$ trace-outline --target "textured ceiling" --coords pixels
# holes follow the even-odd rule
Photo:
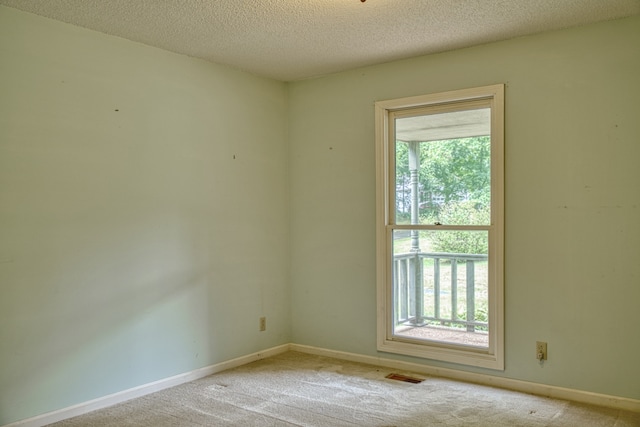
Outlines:
[[[0,4],[164,49],[235,67],[259,75],[285,81],[297,80],[383,62],[460,48],[545,31],[624,17],[640,13],[640,0],[368,0],[364,3],[359,0],[0,0]]]

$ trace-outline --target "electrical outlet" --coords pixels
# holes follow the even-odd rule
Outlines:
[[[541,361],[543,360],[547,360],[547,343],[538,341],[536,343],[536,358]]]
[[[259,328],[260,331],[266,331],[266,317],[260,317]]]

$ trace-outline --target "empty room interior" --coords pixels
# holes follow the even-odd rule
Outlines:
[[[294,353],[328,357],[483,384],[640,413],[640,5],[639,0],[506,2],[412,0],[210,1],[162,2],[0,0],[0,425],[44,425],[223,370]],[[431,308],[402,320],[400,298],[391,272],[396,239],[424,236],[443,224],[413,222],[443,210],[448,196],[417,206],[418,191],[400,201],[399,173],[385,175],[399,160],[385,162],[381,141],[391,139],[383,117],[399,117],[418,96],[440,109],[438,94],[473,93],[474,88],[499,88],[500,105],[489,104],[492,141],[502,134],[502,152],[491,159],[491,200],[488,252],[491,263],[480,260],[474,274],[488,267],[489,293],[487,323],[455,315],[450,323],[433,320],[441,333],[462,325],[489,344],[469,344],[406,335],[413,328],[423,331]],[[430,268],[439,262],[462,283],[471,273],[453,272],[463,257],[456,249],[454,259],[424,261]],[[441,290],[422,286],[422,303]],[[423,248],[406,253],[441,253]],[[497,219],[501,232],[491,237]]]

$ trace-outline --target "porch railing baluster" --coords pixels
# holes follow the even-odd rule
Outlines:
[[[457,259],[452,259],[451,262],[451,316],[452,320],[458,320],[457,309],[457,300],[458,302],[457,294]]]
[[[409,270],[406,258],[400,262],[406,267],[402,269],[403,274],[402,277],[401,296],[400,300],[402,301],[402,307],[401,316],[404,322],[409,318],[408,293],[409,279]]]
[[[475,322],[475,262],[471,261],[467,261],[466,272],[466,282],[467,316],[467,332],[475,332],[475,324],[471,322]]]
[[[423,320],[424,314],[424,292],[423,269],[423,258],[419,256],[419,253],[416,253],[414,258],[415,278],[415,322],[417,325],[421,325],[425,322]]]
[[[415,319],[417,315],[415,308],[416,289],[417,284],[416,277],[416,265],[414,261],[414,257],[408,257],[407,260],[409,274],[408,283],[409,283],[408,290],[408,305],[409,309],[408,318],[412,319],[412,323],[415,324]]]
[[[392,273],[395,286],[393,286],[393,313],[395,324],[401,323],[402,316],[401,312],[402,308],[402,304],[400,296],[401,294],[401,289],[403,285],[401,279],[402,270],[399,266],[400,261],[396,259],[393,263],[393,268]]]
[[[434,316],[436,319],[440,319],[440,258],[434,256]]]
[[[486,328],[487,322],[476,321],[475,312],[475,262],[480,261],[487,261],[487,255],[477,254],[466,254],[413,252],[394,255],[393,269],[394,287],[393,291],[394,301],[394,320],[396,325],[407,325],[418,326],[434,322],[443,325],[460,325],[465,327],[468,332],[475,332],[477,327]],[[441,308],[442,289],[441,288],[442,260],[449,261],[451,270],[451,316],[442,317]],[[433,259],[433,315],[425,312],[425,267],[424,263],[426,259]],[[466,269],[466,319],[458,317],[458,270],[460,262],[464,262]]]

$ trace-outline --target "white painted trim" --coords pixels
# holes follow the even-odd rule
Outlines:
[[[2,427],[39,427],[101,409],[217,373],[289,351],[294,351],[407,371],[507,389],[553,398],[573,401],[629,411],[640,412],[640,400],[559,387],[501,377],[436,367],[401,361],[298,344],[284,344],[269,349],[251,354],[143,385],[51,412],[5,425]]]
[[[376,247],[377,351],[392,353],[504,371],[504,154],[504,84],[493,85],[375,102],[376,190]],[[395,118],[433,114],[448,111],[464,111],[481,107],[491,109],[491,224],[480,227],[467,225],[446,226],[424,224],[398,225],[395,218]],[[434,343],[427,340],[408,339],[395,334],[394,314],[393,250],[393,231],[399,229],[431,230],[436,228],[442,230],[461,230],[484,229],[488,234],[488,315],[489,319],[488,346],[485,350],[449,342]]]
[[[290,344],[284,344],[279,346],[226,361],[146,384],[58,410],[8,424],[3,427],[38,427],[53,423],[101,409],[133,399],[208,376],[223,371],[286,352],[290,349]]]
[[[290,344],[290,350],[295,351],[345,360],[424,374],[506,389],[547,397],[565,400],[636,412],[640,412],[640,400],[585,391],[554,386],[502,377],[462,371],[446,368],[441,368],[379,357],[369,356],[297,344]]]

